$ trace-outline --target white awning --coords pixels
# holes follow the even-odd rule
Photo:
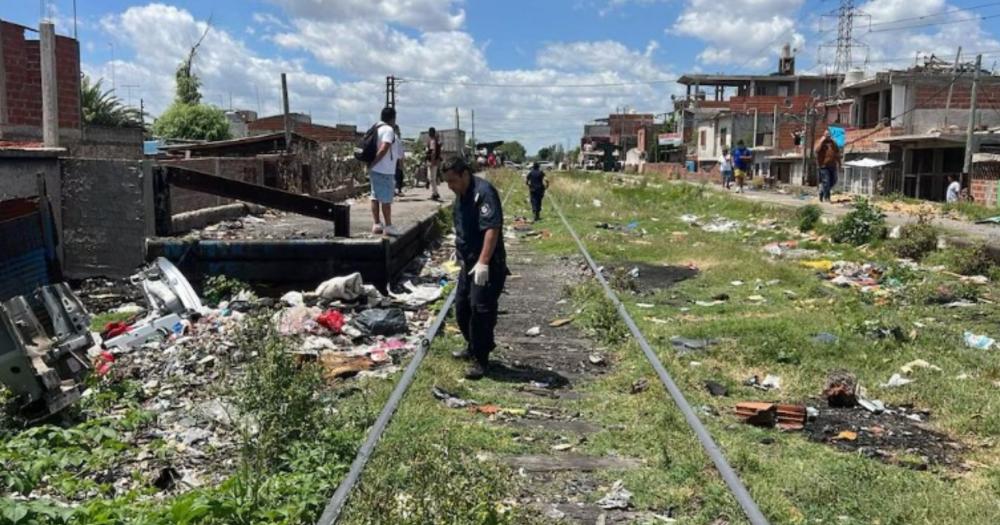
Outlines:
[[[845,166],[864,168],[875,168],[882,167],[889,164],[892,164],[892,161],[867,158],[860,159],[844,162]]]

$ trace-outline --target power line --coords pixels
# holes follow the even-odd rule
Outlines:
[[[446,80],[411,78],[405,78],[407,82],[465,87],[521,88],[537,89],[552,88],[581,88],[614,87],[641,86],[677,83],[678,77],[669,79],[611,83],[571,84],[523,84],[501,83],[488,83]]]
[[[941,16],[948,14],[967,11],[1000,5],[1000,2],[992,2],[984,4],[962,8],[956,8],[930,14],[903,18],[874,23],[870,24],[870,27],[886,25],[892,24],[904,21],[915,20],[921,20]]]
[[[882,29],[870,30],[866,33],[875,33],[896,31],[927,27],[942,25],[947,25],[970,22],[981,21],[997,18],[1000,18],[1000,14],[995,14],[986,16],[977,15],[973,17],[957,20],[937,22],[922,24],[918,24],[896,27]]]

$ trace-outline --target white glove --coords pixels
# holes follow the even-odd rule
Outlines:
[[[489,269],[488,265],[477,262],[470,272],[468,274],[473,276],[473,281],[476,286],[484,286],[487,284],[489,277]]]

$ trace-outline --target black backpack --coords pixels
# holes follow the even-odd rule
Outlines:
[[[355,153],[355,158],[367,165],[373,162],[377,154],[379,145],[378,142],[378,128],[384,124],[382,122],[378,122],[367,131],[357,146]]]

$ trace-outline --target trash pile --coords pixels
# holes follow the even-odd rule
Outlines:
[[[289,361],[319,363],[324,378],[334,387],[353,375],[384,378],[397,371],[404,357],[422,344],[422,333],[432,317],[428,305],[441,299],[443,286],[451,277],[451,265],[426,253],[410,268],[404,283],[386,296],[364,281],[359,273],[333,277],[310,291],[292,291],[278,299],[259,297],[248,288],[233,293],[214,305],[206,305],[181,272],[166,259],[158,259],[124,283],[100,280],[84,286],[80,301],[101,306],[103,312],[115,312],[120,320],[106,323],[97,335],[89,332],[90,315],[84,311],[83,333],[88,335],[83,361],[102,382],[89,388],[78,380],[80,393],[50,411],[65,408],[82,397],[103,396],[106,389],[118,389],[127,383],[136,395],[113,401],[106,414],[126,414],[136,402],[153,420],[117,437],[123,446],[109,466],[99,474],[102,480],[112,480],[113,495],[131,491],[188,489],[220,483],[236,469],[241,432],[255,425],[227,398],[253,358],[240,344],[241,330],[251,322],[268,324],[290,344]]]

